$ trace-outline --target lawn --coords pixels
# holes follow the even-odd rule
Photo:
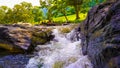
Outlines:
[[[77,23],[83,21],[85,18],[86,20],[87,13],[81,13],[79,14],[80,18],[79,20],[75,20],[76,18],[76,14],[71,15],[67,16],[67,17],[69,21],[69,22],[73,23]],[[54,18],[53,19],[54,23],[62,24],[66,22],[65,16],[60,17]],[[48,20],[47,20],[42,20],[45,21],[47,24]],[[42,23],[42,21],[39,22]],[[37,22],[36,24],[38,24]]]
[[[65,22],[66,20],[64,16],[61,17],[53,18],[53,21],[58,22],[58,21]],[[81,21],[85,19],[87,15],[87,13],[83,14],[85,13],[81,13],[79,14],[80,18],[79,20]],[[68,20],[70,21],[74,21],[76,17],[75,13],[74,15],[71,15],[67,16]]]

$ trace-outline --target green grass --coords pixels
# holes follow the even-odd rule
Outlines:
[[[87,13],[79,13],[80,19],[78,20],[76,20],[76,14],[71,15],[67,16],[69,22],[72,23],[78,23],[84,20],[85,18],[86,20]],[[59,17],[53,18],[54,23],[61,24],[65,23],[66,21],[65,16],[61,16],[63,17]],[[48,20],[43,20],[38,23],[35,24],[42,24],[42,22],[46,22],[47,24]]]
[[[61,17],[53,18],[53,21],[58,22],[58,21],[65,22],[66,20],[64,16]],[[81,21],[85,19],[87,15],[87,13],[83,14],[85,13],[81,13],[79,14],[80,18],[79,20]],[[71,15],[67,16],[68,20],[71,21],[75,21],[76,15],[74,14],[75,15]]]

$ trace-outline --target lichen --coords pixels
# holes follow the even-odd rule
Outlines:
[[[63,67],[65,63],[64,61],[58,61],[54,63],[53,68],[63,68]]]

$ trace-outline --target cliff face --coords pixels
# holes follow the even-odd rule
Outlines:
[[[82,47],[83,53],[84,55],[88,55],[94,67],[95,68],[120,68],[120,0],[116,1],[118,2],[114,2],[103,4],[101,4],[92,8],[89,12],[86,20],[80,25],[82,38]]]

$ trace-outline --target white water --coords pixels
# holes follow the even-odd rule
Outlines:
[[[73,36],[71,35],[75,33],[73,31],[65,36],[65,34],[62,34],[56,29],[53,30],[53,35],[55,35],[55,36],[54,40],[49,43],[51,44],[42,45],[38,45],[36,48],[37,51],[38,49],[37,55],[38,53],[38,55],[30,59],[28,64],[27,64],[26,68],[92,68],[92,66],[90,62],[87,57],[88,56],[83,56],[82,53],[80,44],[81,42],[81,40],[77,41],[72,41],[70,40],[70,36]],[[58,66],[55,66],[56,63],[58,63]],[[60,63],[62,67],[58,67],[60,66]],[[41,66],[43,67],[40,67]]]

